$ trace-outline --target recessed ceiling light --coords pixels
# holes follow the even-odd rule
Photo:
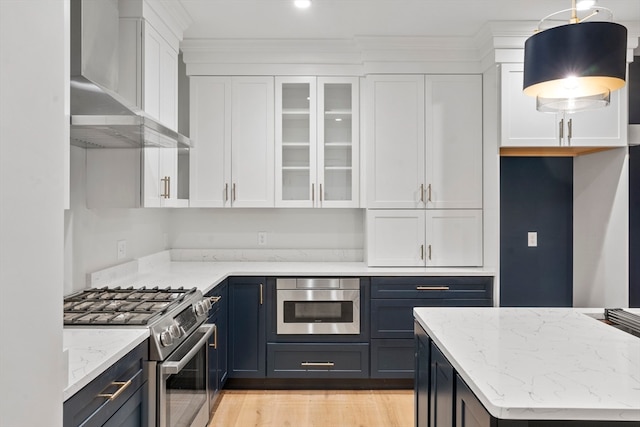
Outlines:
[[[311,0],[295,0],[294,3],[294,5],[298,8],[304,9],[305,8],[309,8],[311,5]]]

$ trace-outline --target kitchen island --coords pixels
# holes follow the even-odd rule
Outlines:
[[[486,411],[478,419],[487,420],[486,425],[533,426],[588,425],[640,425],[640,339],[586,315],[583,310],[567,308],[548,309],[528,308],[415,308],[416,332],[419,342],[419,364],[429,364],[417,367],[418,425],[428,425],[424,418],[435,416],[434,403],[439,411],[438,416],[451,417],[456,426],[485,425],[469,421],[475,415],[464,411]],[[448,396],[438,396],[433,381],[442,379],[439,372],[445,372],[448,365],[451,371],[451,389],[437,385]],[[420,400],[426,391],[428,404],[421,406]],[[441,410],[447,403],[451,406],[449,415]],[[468,404],[469,395],[481,405]],[[420,344],[425,338],[431,342],[425,346]],[[425,387],[425,379],[432,382]]]

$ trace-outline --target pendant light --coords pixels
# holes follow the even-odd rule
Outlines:
[[[538,111],[547,112],[570,112],[603,107],[609,104],[610,92],[624,87],[626,70],[627,29],[623,26],[612,22],[595,21],[584,22],[606,10],[611,15],[608,9],[600,7],[592,7],[592,13],[581,20],[577,17],[576,1],[572,0],[572,8],[549,15],[541,20],[537,32],[525,41],[524,78],[523,90],[525,94],[536,97]],[[571,11],[570,23],[543,30],[539,30],[541,25],[555,15]]]

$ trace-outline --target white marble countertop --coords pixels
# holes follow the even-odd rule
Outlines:
[[[135,273],[121,276],[108,269],[91,275],[91,287],[110,286],[143,286],[176,287],[183,286],[187,288],[195,287],[206,293],[229,276],[363,276],[440,276],[444,275],[455,276],[494,276],[494,271],[481,268],[396,268],[368,267],[364,262],[252,262],[248,261],[242,262],[233,261],[231,262],[168,262],[155,264],[149,268],[141,268]]]
[[[541,308],[414,308],[414,316],[489,412],[495,417],[503,419],[535,419],[640,421],[640,339],[597,320],[585,314],[594,311],[568,308],[547,309]]]
[[[63,328],[63,348],[68,350],[68,382],[63,392],[64,402],[71,397],[130,351],[149,337],[149,329],[111,328]]]

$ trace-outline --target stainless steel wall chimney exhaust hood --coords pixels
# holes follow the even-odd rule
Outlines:
[[[71,17],[71,56],[70,106],[71,118],[70,135],[72,144],[87,148],[139,148],[145,146],[176,147],[190,147],[190,142],[188,138],[152,119],[117,93],[119,81],[119,46],[120,42],[118,0],[72,0],[70,13]]]

